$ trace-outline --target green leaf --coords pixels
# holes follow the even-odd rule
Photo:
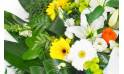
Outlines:
[[[107,65],[109,61],[109,55],[108,54],[99,52],[100,53],[97,53],[100,60],[100,63],[99,64],[102,69],[104,69]]]
[[[58,62],[54,60],[49,60],[51,59],[47,60],[44,60],[43,63],[45,70],[46,74],[58,74],[59,70],[57,68]]]
[[[30,22],[27,24],[33,29],[35,30],[33,31],[38,31],[39,30],[43,31],[47,29],[51,24],[51,21],[47,15],[43,14],[36,14],[34,15],[29,18]]]
[[[30,15],[40,13],[45,11],[47,7],[48,3],[52,0],[19,0],[21,4],[24,8],[25,10],[29,12]]]
[[[92,70],[89,70],[89,69],[84,72],[87,74],[94,74],[90,71]]]
[[[43,63],[45,70],[46,74],[79,74],[84,72],[80,72],[75,69],[71,66],[71,64],[65,62],[66,63],[66,67],[64,67],[60,69],[57,68],[57,66],[61,63],[65,61],[58,60],[48,59],[47,59],[43,61]]]
[[[36,58],[40,55],[41,51],[42,50],[44,49],[42,49],[37,47],[33,49],[30,49],[23,54],[23,59],[26,60],[31,60]]]
[[[50,40],[49,37],[47,33],[46,34],[44,33],[39,33],[38,35],[34,36],[34,34],[31,38],[27,38],[26,41],[26,43],[29,48],[30,49],[26,51],[23,55],[23,59],[26,60],[31,60],[36,58],[42,55],[42,58],[44,58],[44,56],[48,54],[48,53],[44,55],[45,51],[46,53],[47,48],[46,47],[45,49],[46,43],[47,45]],[[49,46],[50,45],[48,45],[48,46]]]
[[[38,66],[31,66],[30,69],[30,74],[44,74],[44,69],[42,67]]]
[[[108,6],[113,7],[118,9],[119,7],[119,0],[110,0],[105,4]]]
[[[9,12],[5,11],[4,12],[4,24],[11,24],[9,23],[13,24],[17,24],[24,23],[26,22],[20,19],[22,18],[20,18],[15,15]]]
[[[12,32],[17,32],[23,29],[23,28],[22,24],[26,23],[18,17],[8,12],[4,11],[4,27],[7,31]]]
[[[20,42],[19,40],[19,43],[17,43],[5,41],[4,44],[4,56],[5,60],[11,64],[13,66],[20,69],[24,70],[28,70],[29,66],[41,65],[40,60],[36,59],[34,60],[26,61],[22,59],[22,54],[26,51],[27,47],[26,47],[24,42]],[[21,41],[23,41],[22,39]]]
[[[104,7],[100,6],[97,6],[91,13],[87,15],[87,19],[89,23],[91,23],[102,15],[104,11]]]
[[[50,31],[58,36],[63,35],[65,30],[64,22],[59,18],[57,18],[54,23],[53,23],[49,29],[49,31]]]

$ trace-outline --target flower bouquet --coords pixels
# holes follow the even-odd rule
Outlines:
[[[108,64],[110,57],[111,59],[110,55],[113,50],[118,50],[119,48],[119,26],[119,1],[117,0],[39,0],[33,1],[35,0],[19,0],[24,9],[29,13],[28,21],[25,21],[11,13],[5,11],[5,16],[4,27],[15,40],[15,42],[13,42],[5,40],[5,49],[4,53],[5,59],[11,65],[8,67],[11,67],[15,69],[17,74],[104,74],[104,70]]]

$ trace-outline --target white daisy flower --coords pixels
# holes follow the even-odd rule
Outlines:
[[[96,38],[96,39],[93,44],[94,48],[96,48],[97,51],[100,52],[104,51],[107,47],[107,44],[105,40],[101,38]]]
[[[32,31],[30,30],[25,30],[18,33],[20,34],[18,35],[26,37],[31,37],[32,35]]]
[[[72,67],[73,66],[78,70],[83,71],[83,64],[87,61],[93,59],[95,57],[97,57],[97,53],[95,48],[93,48],[93,46],[91,42],[86,39],[81,39],[80,41],[76,41],[72,46],[68,55],[68,61],[69,59],[72,63]]]

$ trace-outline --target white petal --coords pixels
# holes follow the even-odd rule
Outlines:
[[[11,0],[13,1],[9,0],[4,0],[5,2],[4,6],[3,6],[5,10],[6,11],[7,11],[17,16],[23,20],[26,21],[28,21],[29,13],[25,11],[23,7],[21,5],[19,1],[20,0]]]
[[[91,0],[89,4],[92,9],[94,10],[99,4],[98,0]]]
[[[67,31],[73,34],[77,37],[81,39],[82,38],[86,38],[85,33],[84,34],[85,29],[83,27],[79,26],[70,26],[72,27],[67,27],[66,31]]]
[[[119,74],[119,49],[118,48],[114,48],[110,56],[110,59],[107,67],[105,68],[104,73],[105,74]]]
[[[81,24],[80,22],[81,26],[86,27],[88,26],[88,22],[86,17],[87,16],[85,15],[90,13],[90,10],[86,8],[87,9],[83,10],[83,12],[81,14]]]
[[[108,12],[113,13],[115,10],[115,8],[106,6],[105,8],[105,12]]]
[[[76,25],[75,24],[74,19],[72,18],[68,18],[70,19],[66,19],[64,22],[65,27],[68,27]]]
[[[116,9],[111,7],[105,6],[104,10],[105,8],[105,10],[103,14],[104,17],[107,21],[107,12],[110,12],[111,15],[115,10]]]
[[[110,18],[108,23],[110,27],[114,27],[117,23],[119,15],[119,13],[118,8],[117,11],[116,9]]]
[[[65,36],[66,36],[71,39],[73,38],[73,33],[67,30],[65,32]]]
[[[105,19],[103,16],[101,16],[97,19],[92,23],[91,22],[91,27],[97,30],[104,27],[104,23]]]
[[[120,47],[119,46],[119,44],[112,40],[110,40],[109,42],[110,44],[110,48],[112,49]]]

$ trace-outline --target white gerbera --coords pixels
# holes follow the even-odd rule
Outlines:
[[[105,40],[101,38],[96,38],[96,39],[93,44],[94,48],[96,48],[97,51],[100,52],[104,51],[107,47],[107,44]]]
[[[78,70],[83,71],[83,64],[87,61],[93,59],[95,57],[97,57],[97,53],[95,48],[93,48],[93,46],[91,42],[86,39],[81,39],[80,41],[76,41],[72,46],[68,55],[68,61],[69,59],[72,63],[72,67],[73,66]]]

